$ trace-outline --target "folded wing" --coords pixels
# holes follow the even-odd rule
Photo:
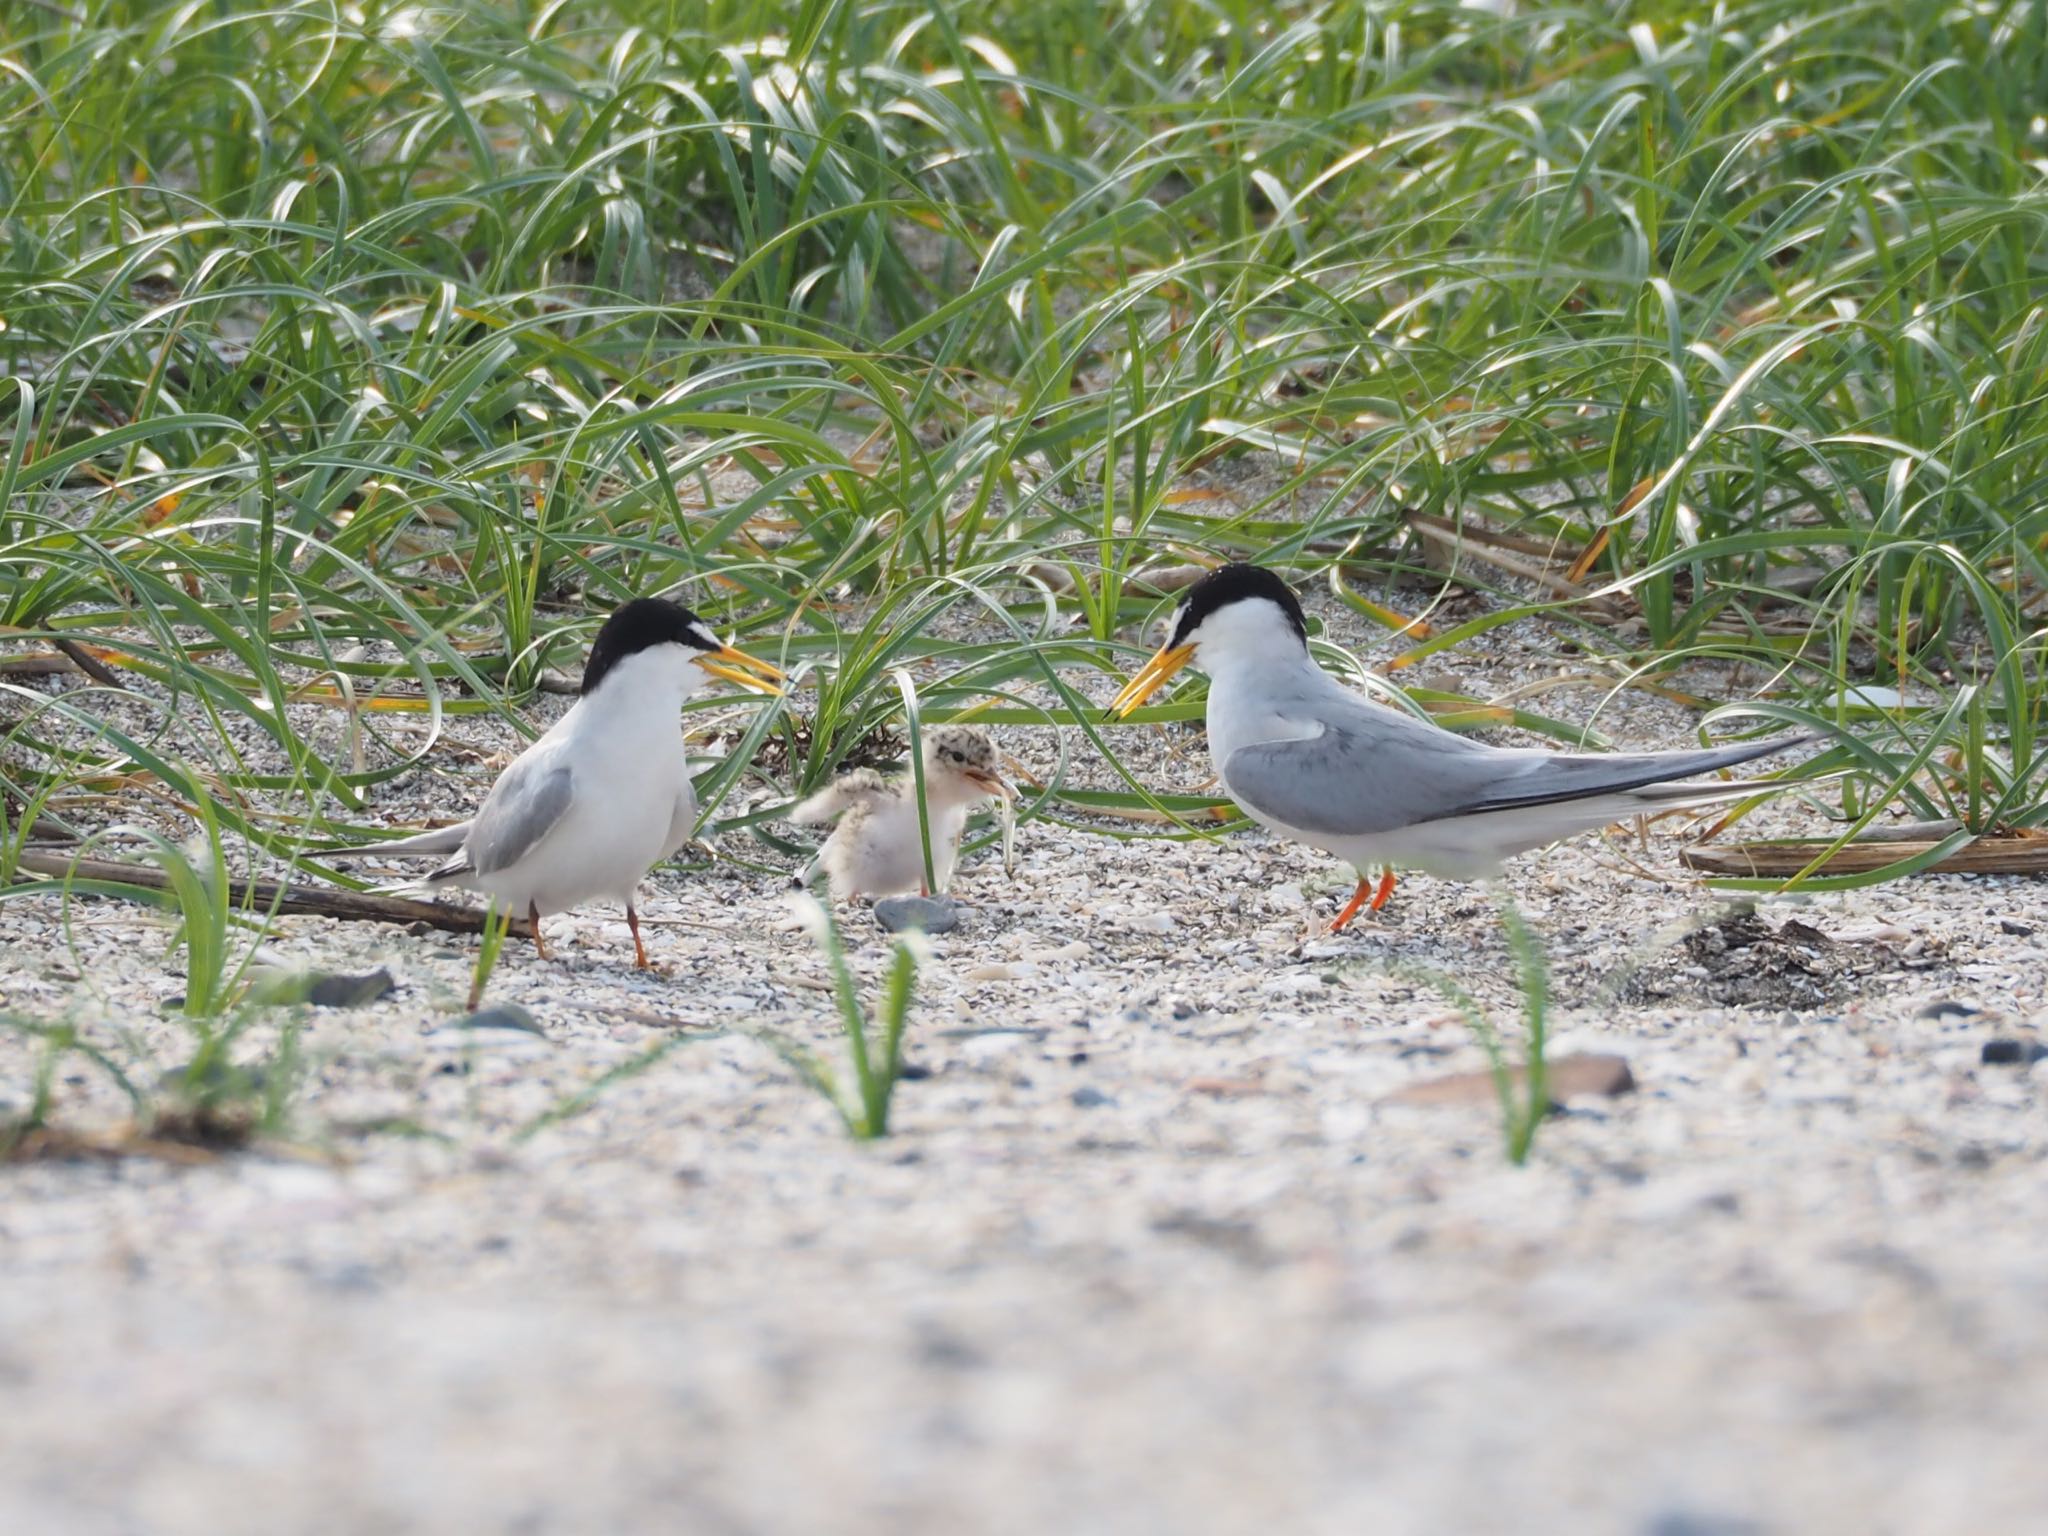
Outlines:
[[[1578,754],[1489,747],[1387,708],[1347,697],[1315,703],[1321,734],[1240,747],[1222,767],[1226,788],[1245,808],[1286,827],[1323,835],[1368,836],[1433,821],[1622,796],[1650,805],[1726,798],[1732,786],[1678,783],[1780,751],[1808,738],[1791,737],[1719,748],[1646,753]]]
[[[536,752],[519,759],[501,776],[471,825],[470,833],[458,853],[426,877],[431,882],[492,875],[507,869],[529,855],[565,818],[573,799],[573,777],[567,765],[557,762],[552,754]]]

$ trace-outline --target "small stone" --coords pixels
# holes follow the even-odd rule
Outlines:
[[[388,970],[381,967],[375,971],[357,976],[325,975],[315,978],[307,993],[306,1001],[314,1007],[357,1007],[378,1001],[397,992],[396,982]]]
[[[895,896],[879,899],[873,905],[874,915],[879,925],[888,932],[920,931],[930,934],[949,932],[959,925],[960,915],[958,904],[946,897]]]
[[[1053,963],[1087,958],[1091,952],[1089,944],[1085,941],[1077,939],[1056,948],[1040,948],[1031,950],[1024,956],[1027,960],[1038,963]]]
[[[1920,1020],[1939,1021],[1951,1018],[1968,1018],[1977,1016],[1982,1010],[1972,1005],[1948,999],[1938,999],[1922,1006],[1915,1015]]]
[[[1999,925],[2004,934],[2017,937],[2031,937],[2035,932],[2033,925],[2011,918],[2002,918]]]
[[[2037,1061],[2048,1059],[2048,1047],[2036,1041],[2024,1041],[2016,1039],[1994,1039],[1984,1043],[1981,1050],[1981,1063],[1987,1065],[2008,1065],[2027,1066]]]
[[[1546,1088],[1553,1105],[1580,1096],[1617,1096],[1634,1090],[1636,1085],[1626,1057],[1605,1053],[1582,1053],[1563,1056],[1546,1064]],[[1414,1105],[1458,1105],[1494,1103],[1499,1093],[1490,1069],[1453,1074],[1412,1084],[1388,1096],[1391,1102]],[[1516,1066],[1509,1073],[1514,1089],[1519,1092],[1526,1083],[1526,1069]]]
[[[974,1061],[988,1061],[1012,1053],[1033,1040],[1032,1034],[1021,1031],[990,1031],[976,1034],[962,1041],[959,1052],[964,1058]]]
[[[484,1009],[452,1020],[447,1027],[457,1029],[482,1030],[514,1030],[544,1037],[545,1032],[529,1011],[519,1004],[503,1004]]]
[[[1190,1209],[1181,1209],[1156,1218],[1150,1223],[1153,1232],[1182,1237],[1202,1246],[1212,1248],[1252,1268],[1268,1268],[1277,1261],[1262,1239],[1255,1225],[1247,1220],[1215,1217]]]
[[[363,1006],[380,1000],[397,992],[397,983],[386,968],[357,976],[267,968],[257,974],[248,991],[248,1001],[261,1005],[280,1006],[307,1004],[315,1007],[340,1008]]]
[[[319,1289],[342,1294],[363,1294],[374,1293],[382,1288],[381,1280],[374,1266],[361,1261],[345,1261],[330,1265],[323,1265],[312,1269],[308,1277]]]
[[[1211,1076],[1199,1076],[1189,1079],[1182,1085],[1185,1092],[1216,1098],[1237,1098],[1261,1095],[1267,1091],[1263,1082],[1246,1079]]]
[[[1091,1108],[1114,1107],[1117,1102],[1114,1098],[1092,1087],[1084,1086],[1071,1091],[1070,1099],[1075,1106],[1086,1109]]]
[[[1310,971],[1284,972],[1270,977],[1261,983],[1259,990],[1263,993],[1285,996],[1299,995],[1319,992],[1324,989],[1325,983],[1321,975]]]

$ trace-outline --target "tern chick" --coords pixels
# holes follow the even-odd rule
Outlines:
[[[1295,594],[1272,571],[1233,563],[1197,581],[1175,611],[1168,640],[1119,694],[1111,710],[1127,716],[1190,662],[1208,674],[1207,733],[1212,764],[1229,794],[1252,818],[1283,837],[1334,854],[1354,867],[1357,891],[1331,930],[1341,929],[1368,899],[1367,866],[1384,871],[1370,904],[1377,911],[1392,891],[1396,866],[1467,880],[1494,875],[1512,855],[1631,816],[1724,803],[1786,787],[1775,783],[1696,781],[1705,775],[1801,744],[1810,737],[1785,737],[1720,748],[1639,753],[1577,754],[1485,745],[1351,692],[1323,670],[1309,654],[1305,616]]]
[[[431,889],[452,886],[476,891],[529,918],[536,950],[546,958],[539,919],[597,898],[623,904],[640,968],[648,965],[634,898],[647,869],[678,851],[693,829],[697,809],[678,718],[682,704],[714,676],[772,695],[783,675],[771,665],[724,644],[688,609],[659,597],[629,600],[606,620],[593,643],[576,705],[501,774],[473,820],[401,840],[325,851],[320,857],[450,855],[415,885]]]
[[[906,770],[886,776],[871,770],[858,770],[844,775],[794,808],[789,818],[798,824],[819,825],[838,820],[815,863],[827,873],[833,898],[842,901],[912,892],[927,894],[914,778]],[[982,729],[940,724],[923,732],[923,763],[934,875],[941,890],[948,885],[970,809],[992,797],[1014,799],[1015,791],[1001,776],[993,743]]]

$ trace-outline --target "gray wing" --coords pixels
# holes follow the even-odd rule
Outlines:
[[[1223,766],[1222,775],[1230,794],[1249,810],[1305,833],[1371,836],[1424,822],[1619,793],[1705,774],[1781,750],[1805,738],[1784,738],[1724,748],[1646,753],[1564,754],[1532,749],[1490,747],[1386,707],[1347,697],[1317,699],[1313,712],[1324,728],[1318,736],[1241,747]]]
[[[517,760],[498,780],[472,824],[470,833],[458,856],[434,871],[429,879],[448,879],[467,874],[490,875],[506,869],[530,853],[567,813],[573,797],[573,779],[568,765],[556,762],[552,754],[537,754]]]

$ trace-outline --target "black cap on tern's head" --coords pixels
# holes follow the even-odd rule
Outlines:
[[[663,598],[633,598],[613,612],[600,628],[587,661],[580,690],[586,696],[592,693],[612,669],[627,657],[664,645],[675,644],[697,652],[716,653],[725,648],[699,617],[683,606]]]
[[[1239,562],[1225,565],[1209,573],[1192,586],[1175,613],[1173,625],[1165,649],[1171,651],[1189,643],[1208,617],[1239,602],[1264,598],[1278,608],[1295,635],[1306,648],[1307,632],[1304,612],[1293,590],[1273,572],[1252,564]]]

